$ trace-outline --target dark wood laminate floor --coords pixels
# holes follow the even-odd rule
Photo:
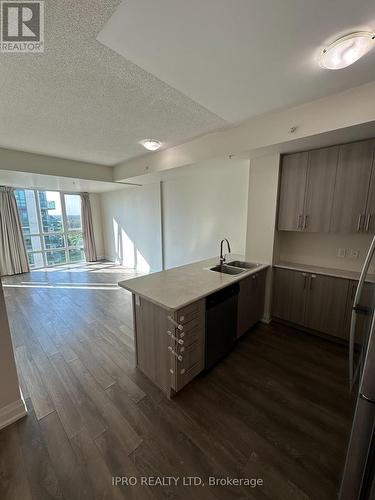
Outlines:
[[[46,499],[83,500],[133,498],[142,499],[270,499],[274,500],[335,499],[343,464],[352,411],[352,402],[346,388],[347,358],[345,348],[280,325],[260,325],[246,335],[229,356],[208,373],[198,378],[172,401],[168,401],[134,366],[131,298],[129,293],[117,287],[117,281],[134,274],[112,264],[101,264],[52,269],[3,279],[5,293],[21,386],[29,409],[29,416],[0,432],[0,499],[5,500],[42,500]],[[168,487],[113,487],[112,476],[202,476],[263,478],[263,487]]]

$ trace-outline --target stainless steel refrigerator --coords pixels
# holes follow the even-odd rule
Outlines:
[[[375,264],[374,258],[375,248],[375,237],[374,237],[365,260],[354,300],[351,323],[349,346],[349,376],[351,389],[358,392],[355,412],[339,496],[340,500],[375,500],[375,319],[374,310],[375,284],[370,282],[368,273],[371,264]]]

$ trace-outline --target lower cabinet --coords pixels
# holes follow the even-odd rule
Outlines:
[[[346,279],[284,269],[275,268],[273,278],[273,297],[272,316],[307,328],[338,337],[347,339],[348,333],[346,317],[347,313],[350,281]]]
[[[169,397],[182,388],[204,369],[205,361],[205,299],[199,300],[177,311],[171,312],[143,298],[133,296],[134,318],[136,345],[137,367]]]
[[[264,270],[245,278],[239,282],[240,288],[238,299],[237,333],[237,338],[244,334],[262,318],[264,313],[265,290],[266,270]]]

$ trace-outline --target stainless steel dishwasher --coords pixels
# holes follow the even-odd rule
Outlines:
[[[237,322],[237,308],[238,302],[239,284],[235,283],[211,295],[206,298],[206,333],[205,356],[205,368],[209,369],[218,361],[231,351],[236,338]]]

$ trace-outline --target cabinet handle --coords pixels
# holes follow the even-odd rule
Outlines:
[[[171,331],[167,331],[167,334],[174,340],[181,345],[183,345],[184,344],[184,340],[178,338],[174,335],[173,335]]]
[[[302,214],[299,214],[298,219],[297,225],[297,229],[301,229],[302,218]]]
[[[179,355],[176,351],[175,352],[171,346],[169,346],[168,349],[178,360],[179,361],[181,362],[183,360],[183,356]]]
[[[358,217],[357,228],[357,232],[360,232],[361,230],[361,224],[363,215],[361,214],[360,213]]]
[[[183,330],[184,327],[176,321],[175,321],[173,317],[169,315],[168,317],[167,317],[170,322],[177,328],[180,330]]]
[[[366,219],[365,227],[365,231],[367,232],[369,231],[369,227],[371,219],[371,214],[367,214]]]
[[[306,288],[307,275],[308,276],[306,273],[302,273],[302,275],[304,278],[303,290],[304,289]]]
[[[304,218],[303,229],[305,230],[307,228],[308,220],[308,215],[305,215]]]
[[[310,278],[310,290],[312,290],[313,279],[317,278],[316,277],[316,275],[311,275]]]

